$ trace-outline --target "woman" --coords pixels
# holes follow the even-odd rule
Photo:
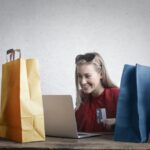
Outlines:
[[[76,66],[75,76],[76,80],[77,99],[76,104],[76,119],[77,121],[78,131],[83,132],[94,132],[111,131],[112,127],[115,123],[116,109],[119,90],[116,85],[113,84],[109,77],[103,60],[99,53],[87,53],[83,55],[77,55],[75,60]],[[106,112],[107,119],[102,120],[98,121],[99,119],[96,112],[101,108],[105,108]]]

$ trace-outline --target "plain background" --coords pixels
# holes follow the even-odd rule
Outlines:
[[[119,86],[120,84],[121,76],[124,64],[129,64],[134,65],[137,63],[149,66],[150,64],[150,11],[150,0],[0,0],[0,64],[5,63],[6,61],[6,50],[12,48],[21,48],[23,58],[38,58],[40,66],[41,82],[42,94],[72,94],[75,103],[75,88],[74,75],[75,67],[74,60],[76,55],[94,51],[99,52],[104,59],[109,73],[113,81]],[[1,72],[0,77],[1,79]]]

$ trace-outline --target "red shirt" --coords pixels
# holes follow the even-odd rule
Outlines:
[[[106,88],[101,95],[100,95],[96,97],[92,97],[92,95],[85,96],[85,94],[82,99],[83,101],[80,105],[78,109],[76,111],[76,116],[78,131],[83,132],[98,132],[107,131],[105,127],[104,127],[102,123],[97,123],[96,110],[98,108],[105,108],[106,110],[107,119],[108,118],[116,118],[116,110],[118,97],[119,93],[119,89],[117,88]]]

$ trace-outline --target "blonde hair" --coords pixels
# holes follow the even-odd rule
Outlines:
[[[77,72],[77,67],[78,65],[87,64],[94,64],[96,68],[96,70],[100,73],[101,73],[102,76],[101,83],[104,88],[108,88],[117,87],[111,80],[107,72],[105,64],[103,59],[100,54],[95,52],[90,52],[92,53],[86,53],[83,55],[77,55],[75,59],[76,67],[75,72],[75,76],[76,92],[76,108],[78,108],[82,102],[81,93],[79,88],[79,84]]]

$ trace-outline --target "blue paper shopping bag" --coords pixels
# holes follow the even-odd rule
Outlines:
[[[116,125],[115,129],[114,138],[116,141],[137,142],[147,142],[148,140],[150,128],[150,67],[144,66],[137,64],[136,66],[126,65],[125,64],[124,68],[121,81],[119,98],[117,108]]]

